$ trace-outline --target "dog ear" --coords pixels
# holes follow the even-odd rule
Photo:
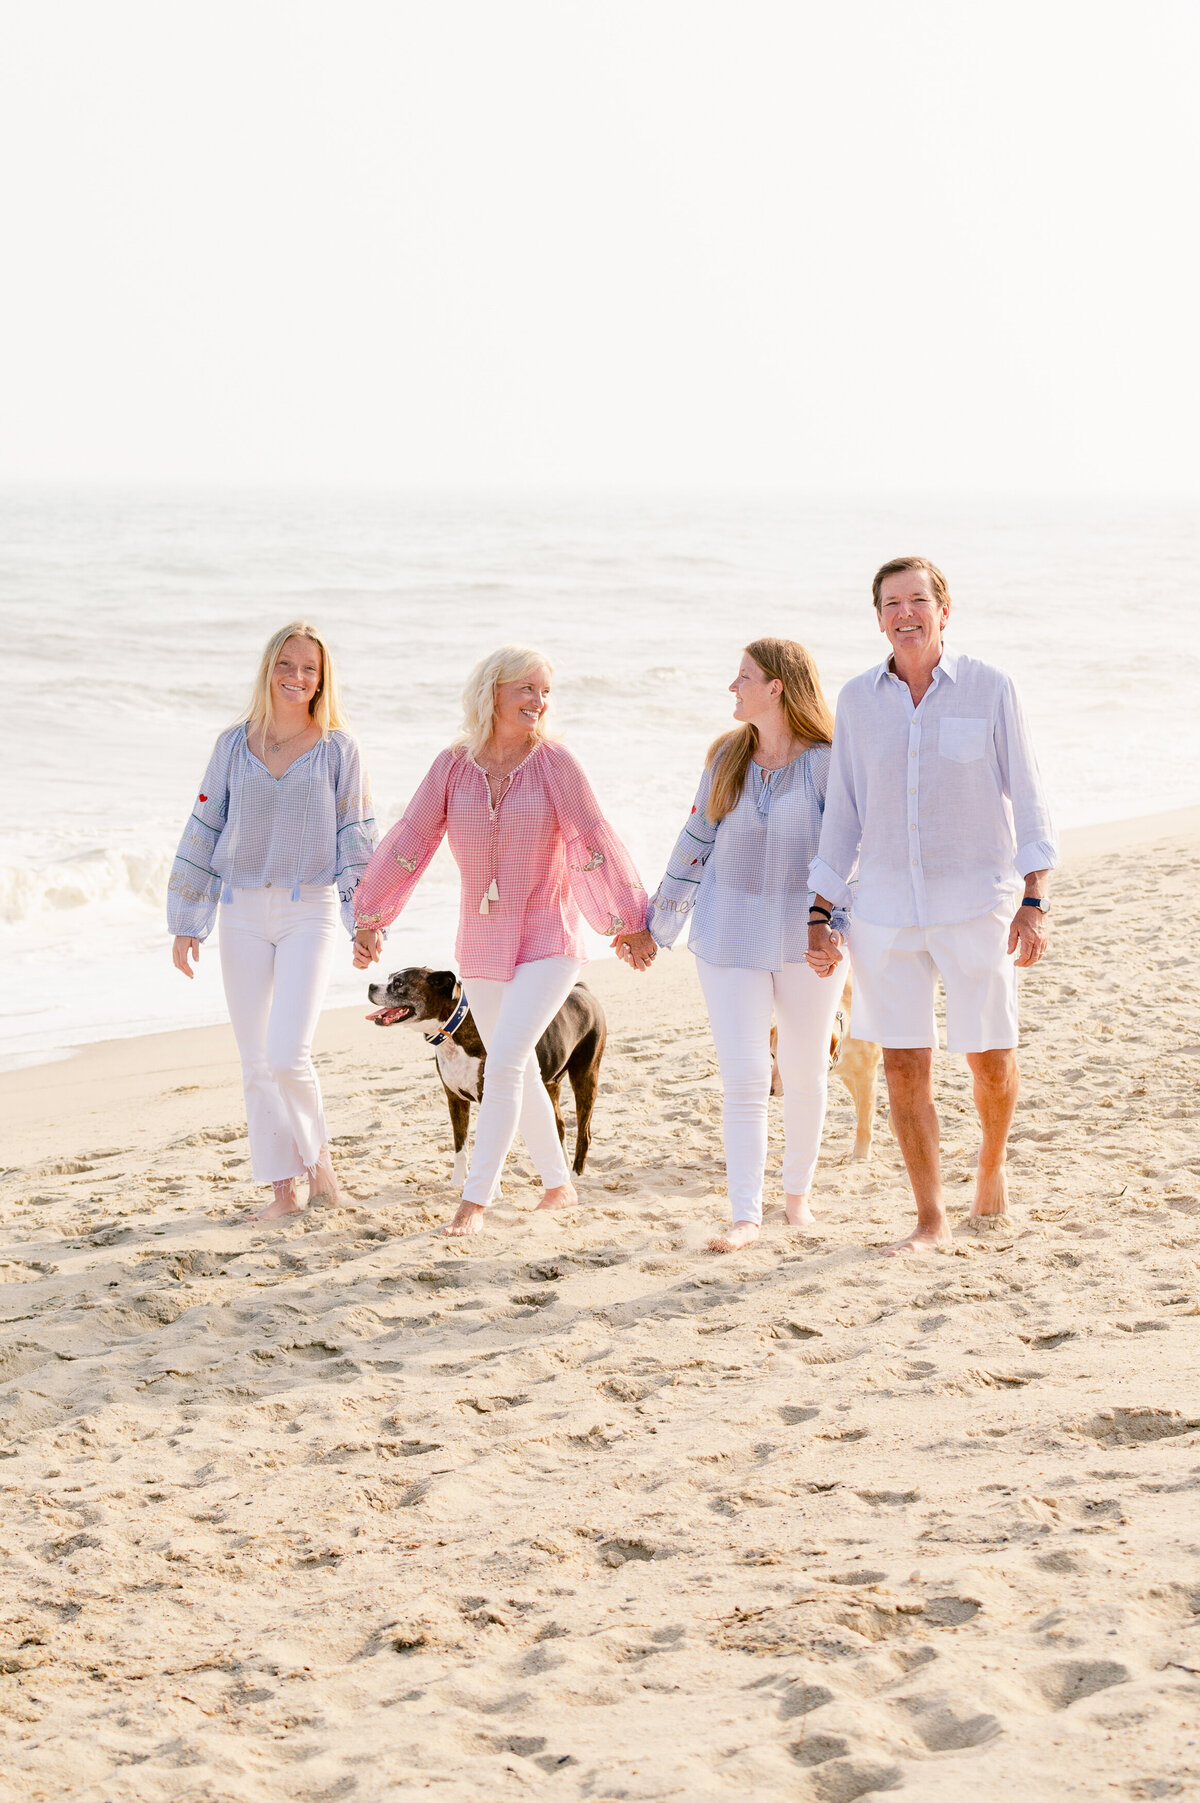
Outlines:
[[[457,980],[453,971],[429,971],[429,986],[434,995],[448,1001],[452,999]]]

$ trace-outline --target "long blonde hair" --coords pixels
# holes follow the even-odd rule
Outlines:
[[[769,681],[778,680],[783,684],[781,702],[788,729],[794,738],[812,744],[831,744],[834,720],[822,691],[816,665],[808,651],[796,642],[778,638],[761,638],[743,647]],[[715,768],[706,812],[712,824],[718,824],[738,803],[759,737],[756,727],[743,723],[718,737],[709,748],[705,766]]]
[[[463,724],[451,747],[474,759],[479,756],[491,735],[494,723],[496,691],[501,684],[520,680],[542,667],[553,676],[553,666],[543,653],[530,647],[508,645],[500,648],[483,659],[472,669],[462,693]],[[545,726],[544,713],[530,733],[534,743],[551,736]]]
[[[310,718],[324,736],[345,726],[330,650],[321,633],[309,624],[297,620],[281,628],[270,638],[264,650],[247,709],[240,718],[250,729],[259,728],[266,736],[274,732],[274,715],[271,686],[271,677],[283,647],[290,638],[304,639],[314,643],[320,654],[321,670],[316,691],[309,704]]]

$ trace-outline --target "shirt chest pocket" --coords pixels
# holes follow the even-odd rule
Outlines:
[[[938,747],[940,755],[958,763],[969,763],[981,759],[985,754],[988,732],[988,722],[985,718],[953,717],[940,721]]]

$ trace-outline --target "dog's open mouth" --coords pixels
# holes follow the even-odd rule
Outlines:
[[[414,1007],[410,1005],[390,1005],[368,1014],[365,1018],[381,1026],[388,1026],[406,1021],[414,1015],[415,1011]]]

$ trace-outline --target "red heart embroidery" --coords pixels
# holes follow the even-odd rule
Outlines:
[[[201,803],[207,802],[208,797],[204,794],[200,794],[199,799]]]

